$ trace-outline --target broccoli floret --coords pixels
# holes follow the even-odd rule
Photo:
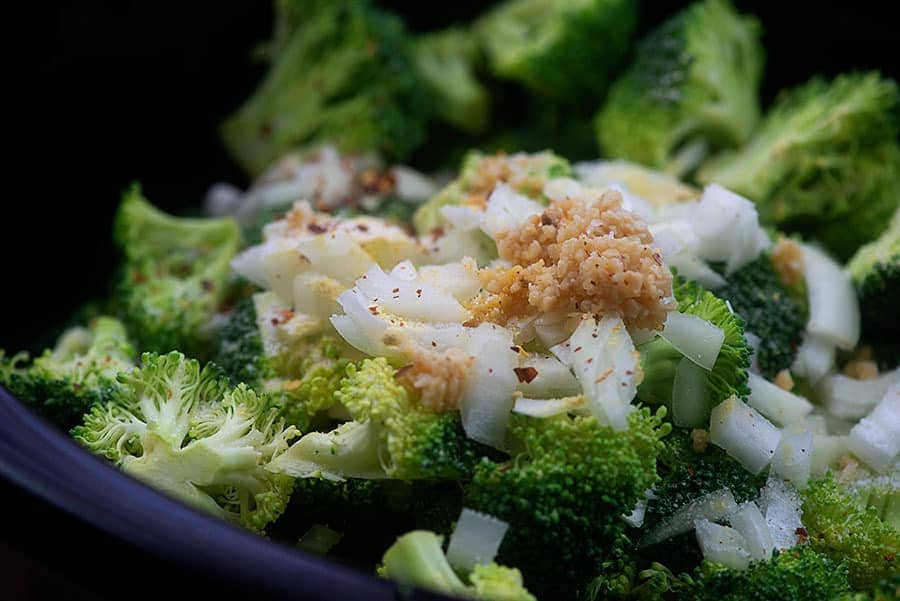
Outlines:
[[[402,586],[412,586],[449,595],[488,601],[535,601],[535,597],[526,590],[519,570],[496,564],[477,565],[469,575],[467,584],[453,571],[442,549],[442,538],[432,532],[424,530],[416,530],[401,536],[385,553],[378,574],[395,581]]]
[[[894,317],[894,313],[900,304],[900,212],[896,212],[888,229],[884,231],[878,239],[859,248],[846,267],[859,296],[863,330],[867,336],[888,339],[896,339],[900,334],[900,325]]]
[[[776,554],[770,560],[752,562],[747,570],[742,571],[707,562],[696,571],[689,586],[681,592],[680,598],[698,601],[811,601],[828,600],[849,591],[846,566],[835,562],[807,545],[802,545]]]
[[[276,35],[270,50],[271,65],[267,74],[255,92],[223,125],[222,132],[225,143],[235,158],[250,173],[257,174],[286,152],[327,142],[334,143],[341,151],[352,152],[377,150],[391,158],[404,159],[425,137],[424,125],[428,108],[427,87],[416,66],[411,41],[400,19],[376,8],[366,0],[315,1],[281,0],[276,3]]]
[[[41,414],[63,428],[68,429],[80,422],[81,416],[93,406],[106,400],[118,385],[115,375],[133,367],[135,363],[135,352],[129,341],[124,327],[119,320],[106,316],[100,316],[91,321],[88,327],[72,327],[62,334],[53,349],[48,349],[29,366],[24,366],[25,356],[21,355],[7,362],[6,375],[0,374],[0,384],[4,384],[22,401],[37,409]],[[5,370],[0,360],[0,373]]]
[[[707,374],[707,389],[710,408],[733,395],[743,398],[749,395],[747,370],[750,364],[751,351],[744,336],[744,323],[741,317],[732,312],[724,300],[704,289],[698,284],[676,275],[673,284],[673,293],[678,305],[678,311],[698,316],[723,330],[725,338],[714,366]],[[671,406],[673,381],[675,370],[683,355],[660,336],[639,346],[644,377],[638,388],[638,397],[647,403]]]
[[[755,18],[738,14],[726,0],[708,0],[692,4],[655,30],[639,43],[635,60],[625,74],[613,84],[610,93],[595,122],[599,142],[604,155],[611,158],[622,158],[683,175],[695,168],[710,149],[736,147],[748,139],[759,118],[758,93],[763,61],[759,24]]]
[[[833,598],[831,601],[896,601],[900,596],[900,572],[880,581],[870,590],[863,592],[849,592]]]
[[[412,223],[419,234],[425,234],[442,225],[445,221],[439,210],[444,206],[466,204],[483,205],[498,182],[504,182],[520,193],[539,200],[543,199],[544,184],[551,179],[559,177],[572,177],[573,173],[567,160],[549,151],[528,154],[522,153],[510,155],[503,153],[486,155],[478,151],[471,151],[465,158],[457,178],[415,212]]]
[[[662,424],[663,408],[655,415],[645,408],[630,413],[628,431],[616,432],[591,417],[560,416],[542,419],[513,415],[510,430],[511,438],[523,449],[508,461],[500,462],[485,459],[477,466],[465,499],[466,507],[492,515],[510,524],[499,552],[498,561],[522,569],[532,591],[544,598],[572,597],[586,586],[606,557],[608,547],[626,527],[619,516],[630,511],[657,479],[656,457],[663,445],[659,439],[668,432],[668,424]]]
[[[487,53],[491,69],[498,77],[518,82],[544,97],[595,106],[610,83],[610,78],[628,51],[629,43],[637,21],[637,3],[632,0],[578,0],[562,2],[548,2],[544,0],[510,0],[493,9],[476,24],[476,29]]]
[[[300,476],[387,478],[403,480],[456,480],[469,478],[476,463],[484,456],[496,456],[488,448],[467,437],[457,412],[440,413],[428,412],[418,405],[415,398],[395,379],[396,370],[382,356],[349,365],[335,397],[349,413],[353,421],[347,422],[328,433],[312,432],[296,443],[280,461],[285,472]]]
[[[210,322],[225,295],[230,274],[230,263],[241,242],[239,226],[231,218],[215,219],[177,218],[159,211],[142,196],[139,186],[133,185],[124,195],[115,220],[114,235],[124,259],[118,290],[118,300],[123,320],[130,334],[143,351],[166,352],[176,349],[201,357],[208,354],[212,345]]]
[[[476,76],[475,71],[482,55],[475,36],[462,28],[451,28],[421,36],[415,41],[415,55],[416,63],[430,90],[435,113],[442,120],[466,133],[475,134],[481,133],[488,124],[490,109],[488,92]]]
[[[895,81],[880,78],[876,73],[841,75],[830,83],[818,78],[784,94],[769,112],[752,138],[739,150],[722,154],[701,169],[697,177],[704,183],[718,183],[756,202],[762,220],[821,240],[834,255],[847,259],[859,245],[876,238],[884,229],[900,200],[900,148],[897,141],[900,124],[900,92]]]
[[[806,325],[806,307],[794,290],[782,284],[773,266],[771,256],[766,252],[757,259],[726,278],[726,285],[715,290],[716,295],[730,303],[734,311],[744,319],[746,331],[759,337],[759,344],[755,351],[756,358],[760,371],[767,379],[772,380],[778,372],[791,366]]]
[[[868,590],[875,586],[879,580],[890,577],[898,572],[897,554],[900,547],[900,531],[887,522],[880,520],[876,507],[868,507],[854,492],[843,489],[829,473],[825,478],[811,482],[807,490],[803,492],[802,520],[812,548],[830,557],[833,561],[846,563],[849,568],[849,577],[852,587],[857,590]]]
[[[119,386],[107,402],[94,406],[81,425],[73,429],[72,436],[90,450],[113,461],[126,472],[185,502],[259,532],[283,512],[294,482],[290,477],[270,473],[265,467],[272,458],[285,449],[297,430],[285,427],[271,401],[242,385],[230,389],[228,380],[216,366],[209,364],[202,368],[197,361],[174,351],[166,355],[146,353],[142,356],[142,367],[118,375]]]
[[[684,581],[666,567],[657,562],[653,562],[645,569],[640,569],[634,551],[634,545],[629,537],[623,534],[611,547],[607,558],[601,566],[600,575],[593,580],[588,587],[585,596],[588,601],[624,600],[645,601],[661,601],[672,598],[675,593],[684,587]]]

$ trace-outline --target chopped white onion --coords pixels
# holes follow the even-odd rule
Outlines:
[[[802,432],[807,431],[815,435],[823,435],[828,434],[827,422],[825,416],[818,414],[812,414],[805,417],[804,419],[794,423],[787,427],[786,430],[792,432]]]
[[[556,313],[545,313],[539,315],[533,323],[534,331],[537,338],[545,347],[550,348],[561,343],[566,340],[571,336],[575,329],[581,322],[580,317],[576,316],[572,317],[564,314]],[[557,355],[564,363],[570,363],[563,359]]]
[[[802,245],[804,253],[804,275],[808,293],[809,307],[809,317],[806,330],[810,333],[818,336],[845,350],[852,350],[859,340],[860,328],[860,315],[857,296],[848,276],[837,262],[821,250],[809,245]]]
[[[671,311],[667,318],[660,336],[666,340],[683,355],[704,369],[712,370],[724,340],[725,335],[722,329],[695,315]]]
[[[500,450],[506,449],[506,431],[514,401],[514,396],[517,380],[514,369],[518,364],[518,353],[511,352],[512,334],[508,330],[494,324],[482,323],[472,331],[466,349],[474,358],[460,403],[461,421],[467,437]]]
[[[446,205],[440,208],[440,212],[444,219],[456,229],[464,231],[478,229],[480,225],[483,215],[481,211],[468,207],[452,205]]]
[[[493,239],[500,231],[519,226],[532,216],[541,214],[544,209],[540,204],[523,195],[518,193],[506,184],[498,183],[490,194],[481,224],[481,230]]]
[[[417,280],[410,281],[393,277],[385,273],[379,266],[375,265],[356,282],[356,286],[369,300],[372,304],[383,308],[394,315],[404,318],[426,322],[465,322],[471,315],[453,296],[435,287]]]
[[[393,191],[395,196],[400,199],[407,202],[419,203],[437,194],[438,188],[432,179],[424,174],[409,167],[401,165],[390,167],[390,173],[394,182],[394,187]]]
[[[852,428],[847,441],[849,450],[877,472],[885,472],[894,465],[900,449],[900,382],[892,385],[872,412]]]
[[[824,474],[836,463],[839,458],[848,453],[847,439],[847,435],[841,435],[813,434],[813,449],[811,459],[811,473],[818,475]]]
[[[698,250],[700,258],[710,261],[722,261],[726,263],[726,275],[730,274],[756,259],[768,244],[768,239],[760,234],[758,215],[754,203],[716,184],[711,184],[704,189],[694,215],[694,228],[699,240]]]
[[[830,414],[836,417],[847,420],[857,420],[868,414],[885,395],[892,384],[900,381],[900,367],[871,379],[861,380],[849,377],[842,374],[831,374],[825,377],[820,381],[815,390],[818,401],[823,404]]]
[[[752,500],[741,504],[736,512],[729,517],[732,527],[742,535],[746,542],[746,548],[750,555],[752,560],[770,560],[775,545],[765,519],[758,506]]]
[[[806,332],[804,336],[790,370],[795,374],[806,378],[810,383],[815,384],[832,369],[835,361],[836,348],[833,343],[819,336]]]
[[[683,358],[676,367],[672,393],[672,407],[674,423],[680,427],[700,428],[708,424],[710,408],[707,390],[707,372],[702,368],[687,358]]]
[[[516,389],[524,395],[534,398],[549,399],[577,395],[581,392],[581,386],[571,370],[555,356],[532,353],[520,359],[519,368],[533,368],[536,373],[530,381],[519,378]]]
[[[799,489],[804,489],[809,481],[813,448],[813,434],[809,432],[783,432],[780,442],[772,461],[772,471],[790,482]]]
[[[465,302],[477,295],[481,287],[477,272],[478,268],[475,260],[470,257],[466,257],[459,261],[440,265],[427,265],[419,268],[418,275],[421,281],[450,294],[460,302]]]
[[[753,474],[759,473],[772,459],[781,437],[781,432],[758,412],[745,404],[733,395],[714,408],[711,413],[710,426],[710,439],[712,443],[726,450],[727,454],[734,458]]]
[[[798,544],[800,536],[799,530],[802,526],[801,517],[801,499],[795,488],[790,484],[770,474],[764,487],[761,492],[758,503],[765,516],[775,548],[780,550],[792,548]]]
[[[800,421],[812,411],[813,407],[809,401],[802,397],[793,394],[768,381],[764,378],[754,373],[749,373],[749,385],[751,392],[748,398],[748,404],[777,425],[782,427]]]
[[[649,500],[654,497],[653,490],[649,488],[644,495],[646,496],[638,501],[632,511],[621,516],[624,521],[631,526],[639,529],[643,524],[646,514],[647,505]]]
[[[587,402],[586,398],[582,395],[549,399],[519,398],[516,399],[513,407],[513,412],[520,414],[538,418],[546,418],[574,411],[581,411],[586,408]]]
[[[638,543],[638,547],[645,547],[650,546],[691,530],[695,520],[704,519],[715,521],[721,520],[734,512],[738,508],[730,489],[724,488],[709,493],[681,507],[677,511],[644,535]]]
[[[453,568],[466,573],[470,571],[477,565],[489,564],[494,560],[504,537],[508,529],[509,524],[493,516],[464,508],[451,535],[446,554],[447,559]]]
[[[704,559],[738,570],[745,570],[749,565],[751,557],[747,547],[748,543],[742,535],[735,529],[717,524],[705,519],[698,519],[694,523],[698,543],[702,552]]]

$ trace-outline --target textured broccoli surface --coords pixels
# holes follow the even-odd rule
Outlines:
[[[868,336],[880,339],[896,339],[900,334],[900,325],[893,315],[900,304],[900,211],[894,217],[888,229],[883,232],[879,238],[859,248],[846,266],[859,297],[863,331]]]
[[[897,140],[900,127],[900,94],[896,82],[882,78],[876,73],[853,73],[839,76],[830,82],[817,78],[798,88],[786,92],[768,113],[753,136],[742,148],[713,159],[699,171],[698,178],[705,183],[715,182],[756,202],[762,220],[776,224],[781,228],[817,238],[833,253],[843,259],[849,258],[860,245],[876,238],[885,228],[900,201],[900,147]]]
[[[492,515],[510,524],[500,549],[498,561],[521,569],[531,590],[540,597],[553,598],[571,597],[582,590],[596,573],[607,554],[609,546],[626,527],[619,516],[628,512],[656,480],[656,457],[663,446],[659,439],[669,430],[662,422],[663,409],[655,415],[645,408],[634,411],[629,417],[629,429],[620,433],[602,425],[593,417],[560,416],[543,419],[513,416],[510,435],[521,448],[509,461],[501,462],[485,459],[477,466],[465,499],[465,506]]]
[[[428,109],[427,86],[416,67],[411,40],[400,19],[376,8],[367,0],[279,0],[276,4],[276,31],[270,50],[271,65],[267,74],[251,97],[223,124],[223,138],[232,155],[250,172],[256,174],[287,152],[329,142],[346,152],[379,151],[389,158],[404,159],[425,137],[424,125]]]
[[[515,81],[548,98],[596,105],[609,84],[612,75],[628,51],[630,39],[636,25],[637,3],[632,0],[578,0],[562,2],[548,2],[544,0],[510,0],[499,5],[482,18],[475,27],[485,48],[491,69],[498,77]]]
[[[142,196],[138,186],[134,185],[125,193],[115,218],[114,237],[123,255],[123,264],[117,294],[121,317],[139,349],[165,353],[177,349],[194,356],[207,356],[213,348],[210,321],[227,292],[231,261],[241,242],[239,226],[231,218],[213,219],[178,218],[159,211]]]
[[[759,118],[758,92],[763,62],[759,25],[755,18],[739,15],[726,0],[706,0],[691,5],[655,30],[639,43],[635,59],[624,75],[616,81],[595,121],[600,147],[606,157],[626,159],[679,174],[689,173],[711,149],[739,146],[748,139]]]

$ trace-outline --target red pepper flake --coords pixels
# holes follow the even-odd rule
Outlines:
[[[593,357],[589,357],[586,361],[587,364],[589,364],[593,362]]]
[[[214,287],[214,283],[208,279],[204,279],[201,283],[201,286],[204,291],[208,292],[212,291]]]
[[[432,347],[437,347],[437,345],[435,341],[432,341],[431,343]]]
[[[520,383],[530,383],[537,377],[538,373],[538,369],[528,366],[530,367],[517,367],[513,369]]]
[[[378,307],[374,305],[368,307],[369,312],[373,315],[378,315]]]
[[[896,558],[896,554],[894,553],[889,553],[885,555],[884,556],[885,561],[891,562],[895,560]]]
[[[138,284],[146,282],[148,278],[147,278],[146,274],[145,274],[141,272],[136,272],[133,277],[133,279],[134,283],[138,283]]]
[[[392,291],[392,293],[396,294],[399,293],[400,289],[398,288],[394,288]]]
[[[417,297],[420,298],[421,298],[422,294],[422,289],[420,288],[416,290]]]
[[[514,353],[519,353],[521,349],[520,348],[519,346],[514,345],[509,347]]]
[[[592,337],[595,338],[595,339],[599,337],[598,333],[596,331],[592,333]]]
[[[576,353],[582,350],[582,348],[580,345],[573,350],[573,352],[577,352]]]
[[[358,230],[362,232],[367,232],[369,231],[369,227],[367,225],[363,224],[358,224],[357,227]]]
[[[808,542],[808,531],[803,527],[798,527],[794,532],[798,537],[798,543],[801,544]]]

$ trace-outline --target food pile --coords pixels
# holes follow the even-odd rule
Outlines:
[[[209,514],[408,585],[486,601],[545,599],[895,599],[900,591],[900,324],[900,94],[896,83],[875,73],[852,73],[787,90],[764,112],[757,97],[764,66],[759,23],[722,0],[695,2],[630,47],[637,9],[630,0],[509,1],[467,26],[413,37],[395,17],[363,2],[280,1],[265,81],[222,127],[226,146],[256,179],[246,191],[224,183],[210,189],[202,219],[163,214],[134,185],[124,193],[112,231],[122,257],[114,292],[78,312],[77,322],[39,357],[0,354],[0,385],[127,473]],[[442,174],[404,165],[426,145],[454,154],[447,136],[475,148]],[[501,109],[513,93],[547,118],[507,124]],[[599,143],[583,161],[585,131]]]

